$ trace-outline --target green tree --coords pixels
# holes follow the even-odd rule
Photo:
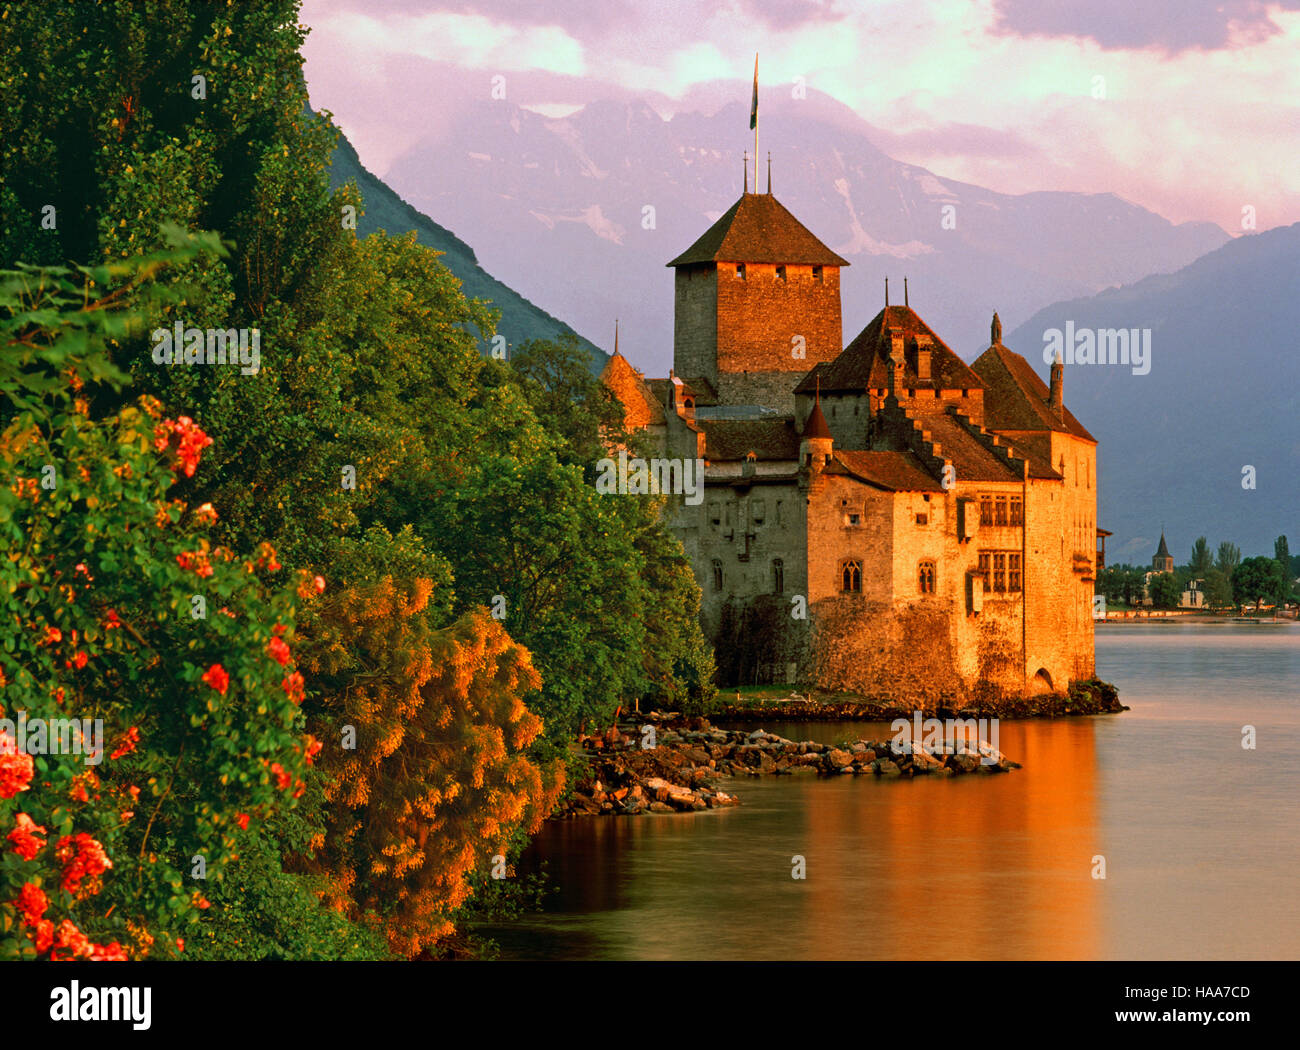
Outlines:
[[[1233,606],[1233,589],[1230,577],[1217,568],[1212,568],[1206,572],[1205,581],[1205,599],[1207,607],[1220,609]]]
[[[1293,588],[1293,577],[1291,573],[1291,557],[1287,537],[1282,534],[1275,542],[1275,558],[1278,563],[1282,579],[1279,594],[1279,601],[1289,601],[1291,597]]]
[[[1265,602],[1276,602],[1282,593],[1284,581],[1279,563],[1273,558],[1260,556],[1246,559],[1240,563],[1234,571],[1231,578],[1234,597],[1239,604],[1255,604],[1257,608]]]
[[[1181,597],[1181,590],[1173,573],[1158,573],[1151,578],[1148,590],[1154,607],[1162,609],[1170,609],[1177,608]]]
[[[1241,550],[1235,545],[1226,541],[1219,544],[1215,565],[1221,572],[1230,577],[1241,562]]]
[[[1204,578],[1214,564],[1213,556],[1210,551],[1206,537],[1201,536],[1194,542],[1189,567],[1190,571],[1193,578]]]

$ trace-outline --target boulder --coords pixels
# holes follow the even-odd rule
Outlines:
[[[871,764],[871,771],[877,775],[883,775],[894,776],[901,775],[901,770],[898,764],[891,759],[885,758],[874,760]]]
[[[673,807],[658,801],[650,803],[647,808],[650,812],[657,813],[670,813],[674,812]]]
[[[833,768],[839,768],[850,764],[852,760],[851,754],[843,750],[837,748],[829,750],[826,754],[826,760],[829,766]]]

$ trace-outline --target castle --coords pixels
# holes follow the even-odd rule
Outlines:
[[[1094,671],[1092,607],[1096,537],[1096,441],[1063,404],[1063,364],[1053,364],[1047,385],[1023,357],[1002,344],[1000,319],[993,315],[989,347],[968,367],[907,304],[885,306],[847,346],[842,345],[840,269],[848,264],[813,235],[770,193],[747,192],[687,250],[667,264],[675,270],[674,366],[667,379],[646,379],[616,350],[601,377],[624,407],[626,424],[664,458],[704,460],[704,499],[669,498],[669,514],[703,591],[701,623],[715,645],[723,683],[791,682],[901,701],[957,705],[985,696],[1058,692]]]

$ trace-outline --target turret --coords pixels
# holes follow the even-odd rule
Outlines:
[[[800,443],[800,458],[801,470],[810,471],[814,476],[821,473],[833,455],[833,438],[820,405],[820,392],[819,387],[814,405],[805,423]]]
[[[1063,365],[1059,349],[1051,366],[1048,406],[1059,420],[1063,420],[1064,411],[1063,394]]]

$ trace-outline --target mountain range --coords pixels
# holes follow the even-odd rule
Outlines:
[[[549,118],[508,102],[485,100],[465,106],[437,132],[413,142],[384,175],[385,181],[418,209],[453,222],[489,272],[608,349],[616,318],[622,319],[623,347],[648,374],[666,374],[672,360],[673,282],[666,265],[736,201],[742,191],[742,148],[752,149],[746,104],[731,104],[709,114],[682,111],[665,120],[647,102],[596,101],[563,118]],[[1050,192],[1007,196],[892,159],[872,142],[878,133],[847,107],[815,91],[797,101],[764,91],[760,149],[770,149],[773,193],[816,235],[853,264],[842,276],[846,344],[883,305],[883,279],[890,275],[901,299],[903,276],[909,277],[912,304],[953,348],[976,351],[995,308],[1005,318],[1026,317],[1044,306],[1179,268],[1229,240],[1225,232],[1212,223],[1176,224],[1114,195]],[[766,155],[759,171],[763,189],[767,188]]]
[[[1196,536],[1236,542],[1246,555],[1271,552],[1273,539],[1293,520],[1293,542],[1300,542],[1300,431],[1294,423],[1300,379],[1300,224],[1233,239],[1210,222],[1175,224],[1113,195],[1048,192],[1010,196],[951,180],[891,159],[871,143],[871,129],[849,110],[823,98],[802,114],[769,117],[762,128],[772,146],[774,191],[813,232],[853,263],[842,280],[846,344],[883,305],[883,276],[909,276],[911,304],[969,362],[986,347],[989,317],[997,308],[1011,332],[1004,341],[1046,374],[1045,338],[1050,329],[1150,329],[1150,372],[1119,365],[1067,364],[1066,403],[1099,440],[1099,525],[1112,530],[1108,560],[1148,563],[1163,527],[1178,562],[1185,561]],[[464,113],[452,135],[416,142],[382,181],[366,170],[343,137],[334,157],[333,182],[356,178],[366,205],[359,232],[416,230],[420,241],[440,250],[469,295],[493,300],[509,344],[574,331],[554,312],[594,339],[581,339],[599,369],[612,345],[613,319],[622,318],[622,350],[647,374],[666,374],[672,359],[672,277],[663,264],[692,242],[740,193],[735,151],[717,148],[748,120],[744,106],[664,119],[647,105],[596,102],[561,120],[502,103],[485,103]],[[424,213],[454,225],[475,248]],[[1245,467],[1254,467],[1254,488],[1242,487]],[[942,228],[946,204],[956,228]]]

